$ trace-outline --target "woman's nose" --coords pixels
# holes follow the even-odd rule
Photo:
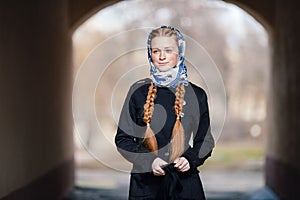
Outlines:
[[[161,60],[165,59],[165,52],[163,51],[162,50],[159,56],[160,61]]]

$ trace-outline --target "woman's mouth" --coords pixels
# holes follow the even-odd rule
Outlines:
[[[167,62],[164,62],[160,63],[157,64],[161,65],[165,65],[169,63]]]

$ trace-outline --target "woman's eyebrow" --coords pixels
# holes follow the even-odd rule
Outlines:
[[[175,48],[177,47],[169,46],[167,47],[154,47],[150,49],[164,49],[171,48]]]

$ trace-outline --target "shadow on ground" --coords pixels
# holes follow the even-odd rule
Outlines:
[[[128,199],[127,192],[127,191],[116,189],[118,190],[106,189],[97,189],[91,188],[75,187],[71,193],[63,200],[124,200]],[[219,192],[221,191],[215,192],[206,192],[206,194],[207,200],[278,200],[278,199],[272,192],[269,188],[265,187],[264,187],[254,191],[245,193],[241,192]]]
[[[69,196],[65,199],[63,200],[126,200],[128,199],[127,194],[127,192],[122,192],[114,190],[108,189],[99,189],[87,188],[75,187]],[[237,192],[209,192],[211,193],[207,193],[207,200],[244,200],[249,199],[247,195]]]

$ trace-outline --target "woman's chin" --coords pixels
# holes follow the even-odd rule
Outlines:
[[[166,72],[170,70],[171,68],[167,66],[161,66],[159,67],[155,67],[159,70],[158,71],[162,72]]]

